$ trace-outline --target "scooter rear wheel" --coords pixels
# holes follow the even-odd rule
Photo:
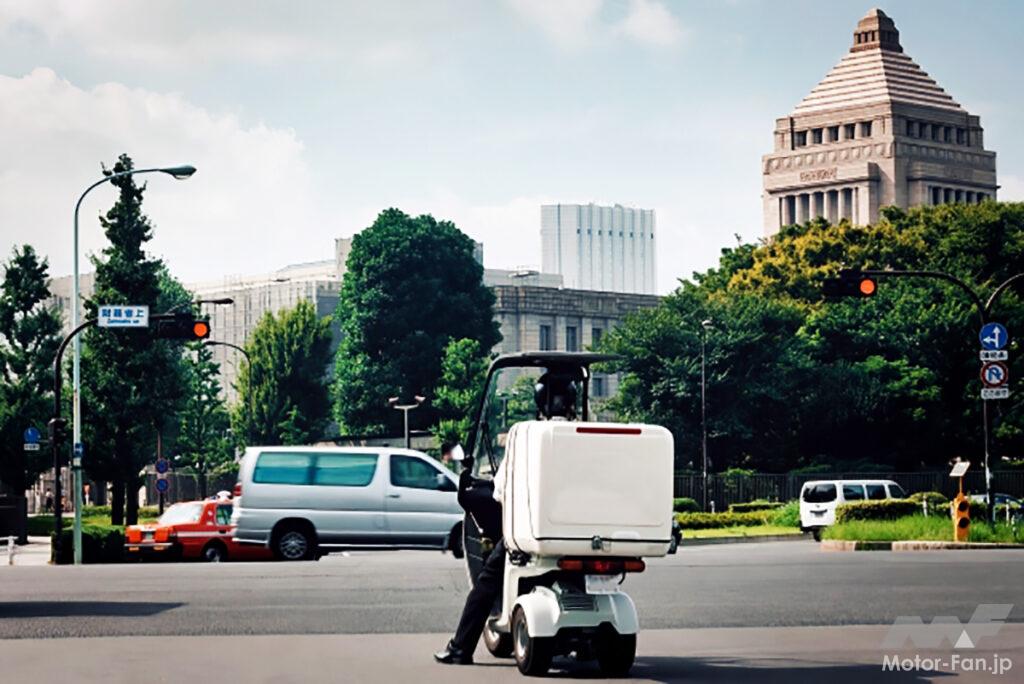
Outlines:
[[[544,676],[550,668],[554,653],[554,638],[530,637],[525,614],[521,607],[517,607],[513,613],[512,624],[513,652],[519,671],[523,674],[529,676]]]

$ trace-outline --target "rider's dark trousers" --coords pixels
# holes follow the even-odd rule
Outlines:
[[[465,606],[452,642],[455,647],[471,655],[476,647],[497,598],[502,590],[506,552],[504,540],[497,543],[487,558],[477,579],[466,600]]]

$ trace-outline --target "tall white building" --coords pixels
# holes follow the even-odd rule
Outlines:
[[[627,293],[654,294],[656,289],[655,249],[655,214],[653,210],[614,206],[556,204],[541,206],[542,271],[562,275],[566,288]]]

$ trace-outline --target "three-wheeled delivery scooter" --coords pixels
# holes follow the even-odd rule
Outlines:
[[[467,512],[463,527],[465,556],[471,582],[476,577],[496,540],[503,533],[508,554],[505,565],[504,590],[482,635],[486,646],[495,657],[514,657],[521,673],[538,676],[548,671],[555,656],[573,655],[580,660],[597,660],[604,675],[625,676],[634,662],[639,624],[635,604],[620,587],[628,573],[644,571],[644,557],[665,556],[672,542],[673,442],[670,431],[658,426],[598,422],[591,419],[591,393],[596,386],[602,395],[606,378],[592,373],[590,365],[615,360],[613,356],[595,353],[529,352],[501,356],[492,363],[469,442],[474,477],[488,482],[506,459],[504,506],[477,503]],[[543,398],[533,396],[538,387],[571,387],[572,409],[547,416]]]

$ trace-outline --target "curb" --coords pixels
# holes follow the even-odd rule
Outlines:
[[[697,538],[686,538],[684,529],[683,534],[683,538],[679,546],[680,549],[691,546],[738,543],[789,541],[801,540],[806,538],[810,535],[802,534],[780,535],[767,535],[735,537]]]
[[[1024,549],[1024,544],[1004,543],[987,543],[928,541],[897,541],[893,542],[871,541],[823,540],[820,544],[820,550],[827,552],[865,551],[890,551],[897,552],[920,551],[954,550]]]

